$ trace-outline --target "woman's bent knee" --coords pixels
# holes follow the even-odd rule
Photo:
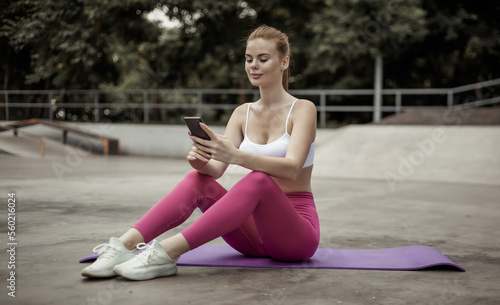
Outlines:
[[[185,177],[186,178],[193,179],[197,179],[201,178],[202,175],[197,171],[195,170],[191,170],[193,171],[188,172]]]
[[[216,180],[211,177],[206,175],[204,175],[195,170],[188,172],[184,178],[184,180],[196,183],[200,182],[205,183],[206,183],[209,181],[214,181]]]
[[[246,178],[250,180],[254,183],[258,185],[262,185],[273,184],[275,183],[273,179],[267,174],[263,172],[255,171],[253,171],[246,176]]]

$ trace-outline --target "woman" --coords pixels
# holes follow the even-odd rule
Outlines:
[[[170,192],[155,205],[130,229],[118,239],[112,237],[109,243],[98,246],[93,250],[99,252],[100,256],[94,263],[82,270],[82,275],[88,277],[109,277],[118,275],[135,280],[143,280],[172,275],[177,272],[176,262],[180,255],[220,236],[232,247],[247,256],[266,257],[286,261],[301,261],[310,258],[315,252],[319,243],[319,223],[311,190],[311,175],[313,166],[316,126],[316,107],[311,101],[297,99],[288,93],[290,50],[287,35],[271,27],[261,26],[253,31],[247,40],[245,69],[251,83],[259,88],[261,98],[255,102],[242,105],[236,108],[230,118],[224,135],[218,135],[202,123],[202,128],[210,135],[210,141],[192,136],[193,146],[186,159],[195,170],[191,172]],[[229,164],[237,164],[252,171],[227,191],[214,180],[222,176]],[[182,232],[160,242],[152,239],[184,222],[197,206],[204,213]],[[142,249],[141,254],[135,255],[134,249]],[[153,240],[151,245],[145,244]]]

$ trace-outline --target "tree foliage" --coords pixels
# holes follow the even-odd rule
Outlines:
[[[269,24],[286,32],[290,38],[293,54],[291,88],[364,88],[372,86],[374,55],[383,54],[385,62],[385,86],[390,87],[438,87],[459,85],[498,76],[500,49],[499,4],[468,0],[448,1],[414,0],[224,0],[220,1],[200,0],[129,0],[125,1],[113,0],[11,0],[0,3],[1,75],[4,89],[152,88],[245,88],[249,86],[243,69],[245,40],[251,29],[261,24]],[[160,10],[173,21],[179,26],[166,28],[148,18],[148,13]]]
[[[421,7],[421,0],[367,0],[363,1],[341,0],[335,1],[331,0],[326,2],[324,9],[315,11],[308,26],[313,35],[313,46],[310,50],[311,59],[307,70],[309,74],[318,75],[323,75],[325,81],[333,75],[336,75],[334,87],[349,87],[366,86],[367,80],[371,79],[373,75],[359,75],[362,70],[366,71],[367,65],[376,55],[380,54],[384,57],[396,57],[408,47],[415,42],[421,41],[426,35],[425,19],[426,13]]]
[[[142,11],[150,7],[142,1],[86,0],[68,1],[43,0],[39,1],[12,1],[7,11],[3,12],[2,39],[8,46],[4,68],[14,62],[28,53],[29,68],[23,70],[24,80],[12,83],[4,81],[4,87],[27,86],[34,88],[96,88],[108,84],[117,85],[126,81],[127,77],[137,69],[144,69],[144,64],[148,62],[147,54],[140,52],[149,43],[157,44],[161,31],[156,25],[144,21]]]
[[[424,0],[421,7],[427,12],[426,22],[427,34],[424,39],[413,44],[402,53],[400,57],[386,65],[386,74],[390,79],[388,83],[388,87],[452,87],[500,77],[500,23],[498,17],[500,10],[500,2],[485,2],[469,0],[438,2],[439,1]],[[398,68],[404,63],[404,69]]]

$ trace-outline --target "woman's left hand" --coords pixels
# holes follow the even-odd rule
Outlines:
[[[211,140],[206,140],[193,136],[191,137],[194,143],[195,147],[204,152],[210,155],[211,159],[213,159],[224,163],[231,164],[238,150],[229,139],[223,135],[218,135],[213,132],[208,126],[201,122],[200,126],[209,136]]]

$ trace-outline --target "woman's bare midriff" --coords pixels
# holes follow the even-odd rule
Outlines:
[[[314,166],[310,166],[302,169],[297,179],[293,180],[283,179],[272,177],[273,179],[280,187],[285,193],[298,192],[312,192],[311,183],[310,184],[313,167]]]

